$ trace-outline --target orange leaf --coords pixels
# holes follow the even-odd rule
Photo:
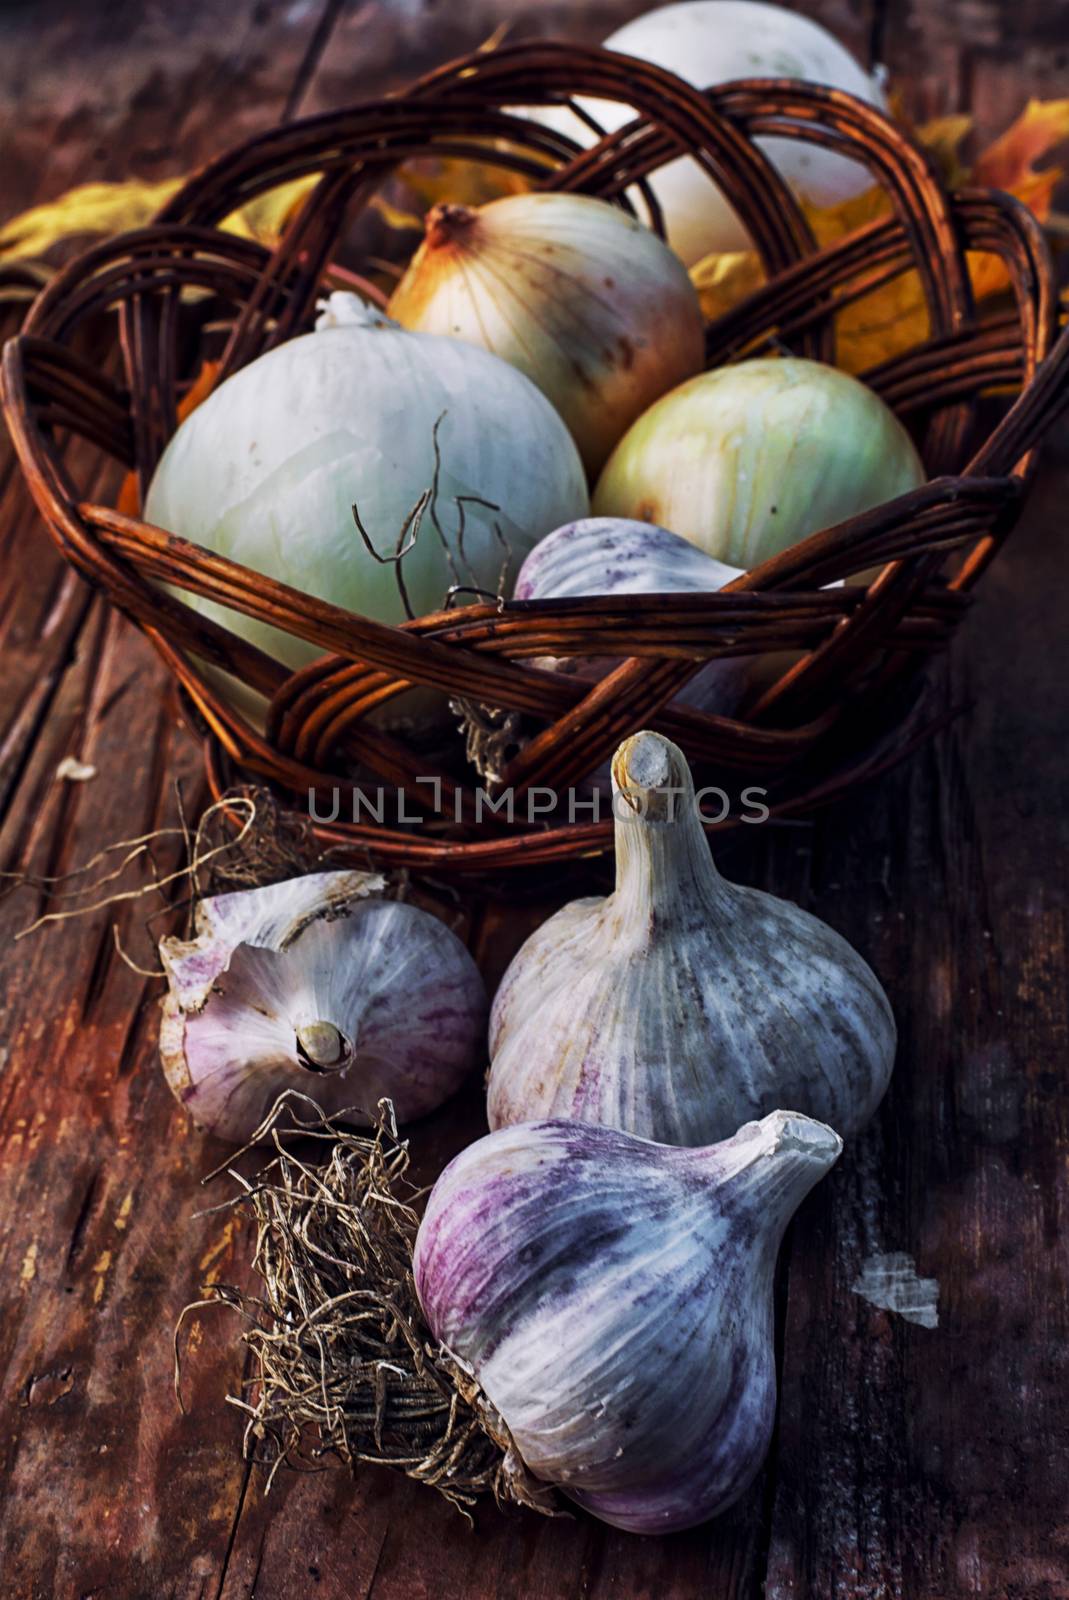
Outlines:
[[[978,183],[1017,192],[1020,186],[1037,176],[1035,163],[1069,137],[1069,99],[1052,101],[1031,100],[1016,121],[982,153],[975,164],[973,179]]]
[[[1031,101],[1020,117],[979,159],[971,176],[960,160],[960,147],[972,128],[972,119],[964,115],[941,117],[915,130],[919,142],[929,151],[950,187],[971,181],[1008,190],[1029,207],[1041,222],[1050,216],[1053,195],[1062,175],[1058,167],[1036,169],[1034,163],[1069,136],[1069,100],[1047,102]],[[842,309],[836,320],[837,362],[845,370],[857,374],[927,339],[930,323],[918,274],[912,270]],[[748,252],[709,258],[691,270],[707,318],[721,315],[749,295],[761,280],[756,256]],[[852,198],[828,208],[804,208],[818,245],[825,247],[891,211],[885,191],[875,186]],[[1005,291],[1010,282],[1002,260],[990,254],[969,252],[968,268],[977,301]]]
[[[214,387],[222,363],[217,360],[206,360],[202,364],[193,382],[178,404],[177,410],[178,420],[182,421],[206,399]],[[136,473],[130,472],[124,477],[117,499],[116,508],[120,513],[133,517],[140,516],[141,504]]]
[[[204,360],[195,379],[177,406],[178,420],[182,421],[206,399],[213,389],[221,366],[221,360]]]

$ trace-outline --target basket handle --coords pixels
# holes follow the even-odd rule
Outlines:
[[[1069,323],[1066,323],[1044,361],[1037,368],[1034,378],[965,468],[965,475],[973,477],[1007,476],[1023,472],[1029,455],[1044,436],[1069,407]]]

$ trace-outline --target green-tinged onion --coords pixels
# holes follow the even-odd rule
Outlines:
[[[682,535],[717,560],[747,570],[809,535],[909,491],[924,480],[924,468],[903,426],[874,392],[852,377],[815,361],[771,358],[748,361],[698,376],[661,399],[632,426],[608,461],[594,492],[593,509],[596,516],[631,518],[660,525]]]
[[[454,583],[498,592],[507,560],[513,579],[526,553],[551,529],[586,512],[588,499],[582,464],[564,423],[536,387],[507,363],[460,340],[408,332],[348,294],[333,294],[314,332],[279,345],[228,379],[183,422],[163,455],[146,499],[145,519],[311,595],[386,622],[403,621],[408,607],[416,615],[441,608]],[[294,668],[318,655],[315,646],[204,599],[190,603]],[[419,525],[411,521],[415,506],[434,488]],[[401,565],[391,559],[408,522]],[[354,505],[368,540],[358,531]]]

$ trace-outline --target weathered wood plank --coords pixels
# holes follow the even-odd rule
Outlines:
[[[97,7],[47,0],[28,11],[5,7],[0,17],[0,116],[6,128],[3,205],[5,216],[84,181],[136,177],[151,181],[182,174],[222,146],[266,128],[288,111],[295,81],[329,44],[329,31],[317,38],[320,20],[336,9],[325,0],[242,0],[223,5],[216,0],[192,0],[180,6],[145,5],[132,0]]]
[[[155,984],[132,973],[114,954],[112,922],[141,963],[152,956],[142,926],[149,904],[100,914],[12,943],[41,902],[23,890],[0,904],[0,1166],[4,1222],[0,1235],[0,1564],[4,1596],[215,1596],[247,1478],[238,1451],[240,1419],[216,1410],[217,1396],[240,1381],[241,1359],[228,1330],[207,1317],[189,1329],[199,1358],[189,1380],[190,1417],[179,1415],[171,1388],[170,1331],[192,1283],[221,1275],[240,1278],[243,1256],[238,1230],[222,1218],[193,1219],[210,1148],[185,1125],[160,1077],[155,1056]],[[20,488],[5,478],[0,545],[0,796],[0,866],[56,874],[85,861],[104,844],[176,820],[172,785],[180,779],[194,811],[204,794],[198,751],[175,724],[171,686],[147,644],[88,595],[48,545]],[[35,7],[32,30],[0,18],[0,113],[5,129],[5,207],[16,209],[90,177],[180,174],[217,146],[222,113],[250,132],[280,116],[321,17],[320,7],[250,5],[172,14],[140,8]],[[95,764],[98,776],[81,786],[55,780],[55,765],[67,753]],[[178,861],[174,847],[159,852],[162,864]]]
[[[956,659],[954,694],[976,696],[972,717],[866,808],[863,827],[828,834],[813,887],[823,911],[870,955],[889,985],[903,1029],[897,1073],[879,1122],[814,1201],[813,1226],[798,1232],[792,1262],[777,1492],[767,1592],[770,1597],[921,1595],[1058,1600],[1069,1592],[1069,1421],[1065,1409],[1069,1284],[1065,1221],[1069,1189],[1069,1095],[1063,1070],[1069,1029],[1069,885],[1066,875],[1065,677],[1059,660],[1066,553],[1058,509],[1069,485],[1069,442],[1063,434],[1023,524],[985,587]],[[939,1327],[932,1330],[868,1305],[851,1290],[866,1258],[893,1250],[914,1255],[920,1276],[939,1280]]]
[[[804,1209],[790,1246],[781,1428],[767,1472],[743,1505],[721,1524],[664,1542],[623,1538],[585,1518],[557,1525],[482,1509],[476,1534],[430,1492],[384,1474],[282,1478],[267,1504],[237,1456],[241,1420],[219,1406],[242,1375],[234,1325],[223,1311],[189,1324],[185,1418],[170,1395],[170,1333],[177,1310],[205,1279],[242,1279],[248,1242],[218,1216],[198,1219],[199,1177],[222,1153],[186,1128],[157,1072],[152,985],[116,959],[107,913],[11,944],[36,904],[26,893],[0,903],[0,1557],[4,1597],[377,1596],[758,1596],[764,1574],[775,1600],[882,1595],[1059,1600],[1069,1593],[1065,1426],[1066,1270],[1066,788],[1060,602],[1067,562],[1058,538],[1069,467],[1049,471],[1007,558],[990,574],[955,669],[981,699],[970,722],[913,767],[809,829],[729,845],[725,870],[803,900],[853,938],[888,980],[904,1030],[896,1083],[878,1124]],[[16,209],[89,177],[168,176],[271,121],[373,93],[484,39],[499,22],[594,40],[645,7],[645,0],[472,1],[460,11],[420,0],[301,4],[76,7],[54,1],[0,16],[0,119],[5,127],[5,209]],[[199,789],[198,752],[173,722],[166,681],[147,647],[67,578],[15,489],[0,504],[0,864],[61,873],[112,840],[159,824],[178,776],[192,804]],[[891,6],[879,0],[805,0],[861,54],[876,46],[919,116],[971,102],[992,134],[1035,92],[1065,92],[1058,21],[1042,0]],[[929,1331],[867,1306],[850,1289],[868,1254],[904,1249],[941,1285],[941,1327]],[[416,1137],[425,1175],[482,1127],[478,1084]],[[537,912],[488,912],[477,945],[492,980]],[[96,763],[99,776],[83,787],[55,782],[55,763],[69,752]],[[124,944],[147,963],[142,907],[119,916]]]

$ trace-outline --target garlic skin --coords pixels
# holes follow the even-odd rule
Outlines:
[[[704,356],[704,324],[697,293],[682,263],[656,234],[622,210],[588,196],[560,193],[511,195],[475,209],[459,205],[438,205],[428,214],[425,238],[390,300],[389,313],[408,330],[456,337],[484,348],[520,370],[551,401],[571,431],[588,474],[594,477],[627,427],[659,397],[701,370]]]
[[[476,1379],[505,1422],[527,1467],[604,1521],[637,1534],[667,1533],[696,1525],[730,1507],[752,1482],[766,1453],[774,1421],[773,1276],[784,1228],[805,1195],[834,1163],[843,1147],[835,1132],[804,1116],[776,1111],[711,1148],[683,1149],[654,1144],[608,1128],[558,1121],[529,1123],[493,1133],[460,1153],[435,1184],[415,1245],[416,1289],[433,1334]]]
[[[695,805],[693,781],[681,750],[660,735],[643,731],[622,743],[612,762],[617,887],[609,897],[576,900],[554,915],[525,942],[504,975],[491,1011],[488,1115],[491,1129],[552,1116],[600,1124],[669,1144],[704,1145],[725,1137],[743,1122],[779,1107],[808,1114],[851,1137],[871,1118],[886,1089],[895,1057],[896,1029],[888,1001],[872,971],[844,939],[815,917],[767,893],[727,883],[714,867]]]
[[[379,1098],[390,1097],[402,1122],[431,1112],[455,1091],[483,1051],[487,998],[480,974],[463,943],[438,918],[407,904],[374,898],[385,886],[382,877],[360,872],[328,872],[203,900],[196,906],[194,939],[165,938],[159,946],[170,988],[162,1003],[160,1050],[165,1076],[176,1097],[202,1130],[239,1143],[249,1139],[281,1092],[293,1088],[312,1096],[327,1114],[347,1110],[359,1125],[373,1125]]]
[[[519,572],[513,596],[517,600],[557,599],[583,596],[689,592],[715,592],[741,575],[741,570],[711,558],[688,541],[660,526],[624,518],[590,517],[568,523],[546,536],[527,556]],[[712,661],[693,676],[676,697],[676,702],[710,713],[731,715],[752,679],[752,662],[747,658],[728,658]],[[620,657],[541,657],[533,664],[595,682],[618,665]]]
[[[539,542],[524,560],[514,588],[515,600],[563,598],[578,596],[687,592],[715,592],[742,575],[742,569],[714,559],[675,532],[648,522],[616,517],[586,517],[559,527]]]

